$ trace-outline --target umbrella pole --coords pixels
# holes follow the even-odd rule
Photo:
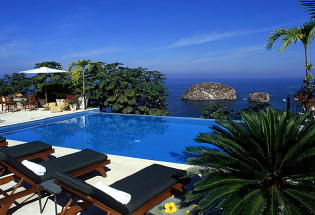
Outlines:
[[[45,89],[45,105],[47,109],[48,107],[48,102],[47,89],[47,74],[45,77],[45,81],[44,85]]]
[[[84,110],[86,110],[86,105],[85,90],[85,72],[83,68],[83,100]]]

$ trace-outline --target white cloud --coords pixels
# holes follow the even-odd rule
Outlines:
[[[8,41],[0,43],[0,58],[3,58],[19,54],[24,52],[25,51],[25,47],[29,45],[28,44],[26,41],[20,40],[11,40],[13,41]]]
[[[263,51],[265,51],[265,49],[264,45],[257,45],[259,46],[242,47],[244,48],[231,49],[219,51],[214,52],[210,53],[206,56],[191,60],[190,62],[193,63],[207,62],[212,61],[216,61],[241,57],[257,53]]]
[[[88,50],[83,51],[79,51],[66,54],[67,55],[62,56],[62,59],[79,58],[86,58],[95,56],[100,55],[116,52],[122,51],[120,50],[122,49],[112,47],[109,47],[105,48],[100,48]]]
[[[270,31],[275,28],[271,27],[273,28],[266,28],[250,30],[235,31],[225,32],[219,32],[207,34],[199,35],[188,37],[182,38],[168,46],[168,48],[175,48],[200,44],[216,41],[235,37],[243,36],[261,33],[265,32]]]

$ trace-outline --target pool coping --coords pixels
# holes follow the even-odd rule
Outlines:
[[[186,119],[192,120],[207,121],[211,121],[213,122],[217,120],[215,119],[208,119],[192,117],[187,117],[171,116],[163,116],[149,115],[133,114],[129,114],[115,113],[99,112],[99,113],[111,115],[125,115],[136,116],[145,117],[149,117],[154,118],[152,117],[164,118],[175,119],[173,118],[178,119],[183,119],[181,120]]]
[[[83,116],[95,114],[99,113],[100,112],[96,109],[92,109],[94,110],[86,110],[78,112],[63,114],[65,115],[51,116],[39,119],[30,120],[28,121],[15,123],[7,125],[1,126],[0,129],[0,134],[5,134],[10,132],[22,130],[40,126],[47,125],[60,121],[78,117],[79,116]],[[91,114],[86,114],[89,113]]]
[[[0,134],[4,134],[21,130],[47,125],[55,123],[61,121],[74,118],[81,116],[85,116],[97,114],[112,115],[130,116],[147,117],[152,118],[173,119],[184,120],[205,121],[214,122],[217,120],[213,119],[206,119],[200,118],[186,117],[166,116],[144,115],[136,114],[132,114],[112,113],[102,112],[97,109],[94,109],[90,110],[86,110],[78,112],[65,114],[63,115],[53,116],[40,119],[30,120],[31,121],[20,122],[2,126],[0,126]]]

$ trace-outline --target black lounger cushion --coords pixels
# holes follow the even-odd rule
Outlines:
[[[156,164],[154,164],[137,172],[136,173],[116,182],[110,186],[116,189],[118,189],[131,194],[131,200],[126,206],[118,202],[105,193],[88,184],[87,184],[80,180],[64,174],[60,173],[56,173],[55,178],[61,183],[65,185],[82,193],[82,194],[91,196],[111,208],[123,214],[129,215],[144,204],[152,199],[156,196],[178,183],[179,178],[184,172],[184,171]]]
[[[70,173],[84,168],[91,165],[107,160],[107,155],[88,149],[84,149],[81,151],[77,152],[53,159],[51,159],[47,161],[41,162],[40,165],[44,166],[46,169],[46,173],[43,177],[42,175],[42,180],[48,180],[52,178],[55,172]]]
[[[112,184],[111,187],[128,193],[132,196],[131,200],[127,205],[130,212],[134,211],[159,194],[168,189],[179,182],[179,178],[185,173],[185,171],[169,167],[164,166],[162,165],[154,164],[139,171],[134,174],[127,177]]]
[[[19,158],[22,157],[45,151],[52,149],[52,146],[43,142],[39,141],[32,141],[34,142],[30,142],[9,147],[4,147],[0,149],[0,151],[1,151],[15,158]]]
[[[7,141],[6,140],[6,138],[2,137],[1,135],[0,138],[0,143]]]
[[[14,168],[16,170],[20,172],[24,175],[31,179],[32,180],[37,183],[39,183],[41,182],[41,178],[26,167],[20,162],[18,161],[14,158],[9,155],[6,154],[0,151],[0,160]]]
[[[55,179],[62,184],[67,186],[78,191],[84,195],[86,196],[90,196],[96,199],[97,200],[102,202],[108,206],[118,211],[123,214],[129,214],[129,212],[128,208],[105,193],[91,185],[86,183],[83,181],[79,179],[63,173],[57,172],[54,176]]]

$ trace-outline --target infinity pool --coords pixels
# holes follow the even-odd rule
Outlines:
[[[187,146],[210,146],[206,144],[196,143],[193,139],[201,132],[210,132],[209,127],[216,122],[208,120],[188,118],[168,117],[141,116],[137,115],[111,114],[101,113],[97,111],[91,112],[89,111],[85,113],[77,115],[73,114],[66,117],[55,117],[48,120],[43,120],[11,126],[0,127],[0,135],[12,140],[27,141],[39,140],[57,146],[73,148],[79,149],[88,148],[105,153],[147,159],[172,162],[181,163],[185,163],[186,156],[184,152]]]

